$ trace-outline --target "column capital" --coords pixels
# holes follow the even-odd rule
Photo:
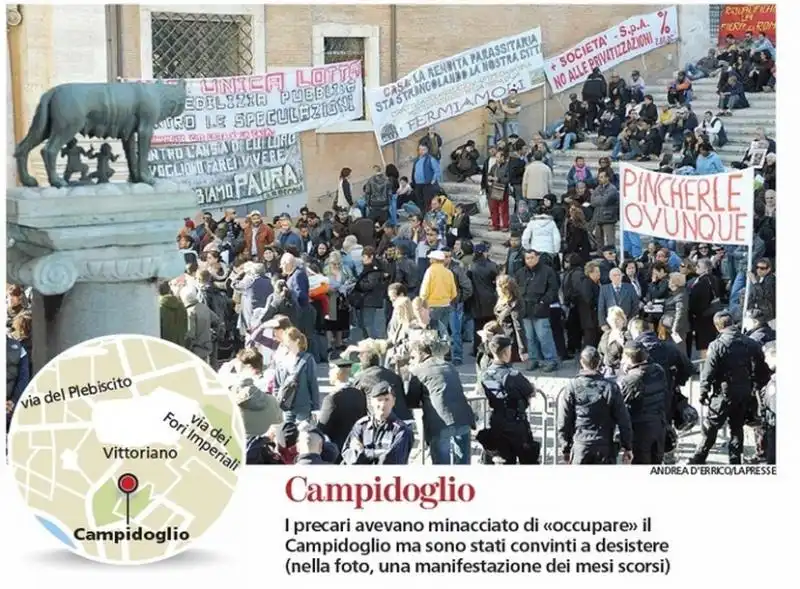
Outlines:
[[[145,281],[151,279],[171,279],[180,274],[184,267],[183,257],[177,249],[175,238],[184,218],[195,216],[198,201],[193,190],[169,182],[160,182],[154,185],[116,183],[61,188],[12,188],[7,191],[8,229],[9,244],[7,266],[9,280],[31,286],[43,295],[65,294],[77,283],[112,283]]]

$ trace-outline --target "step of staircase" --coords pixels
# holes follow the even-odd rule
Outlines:
[[[730,142],[717,150],[724,164],[728,166],[735,161],[739,161],[755,136],[758,128],[763,128],[769,136],[774,136],[776,129],[776,93],[747,93],[750,108],[734,111],[734,115],[723,119]],[[567,191],[566,176],[576,157],[582,155],[596,172],[598,158],[605,156],[610,157],[611,151],[599,151],[592,143],[578,143],[574,149],[566,152],[553,152],[553,192],[559,196]],[[470,217],[471,230],[475,242],[484,241],[490,245],[489,257],[498,263],[505,263],[509,233],[490,231],[490,218],[486,211]],[[717,81],[715,77],[693,81],[694,97],[692,108],[700,118],[705,110],[718,111]],[[468,181],[463,183],[443,182],[442,187],[455,202],[478,202],[480,191],[479,182]],[[649,85],[648,93],[654,96],[655,103],[660,106],[666,103],[666,89],[673,79],[659,79]],[[647,169],[657,169],[658,159],[647,162],[629,162]],[[613,166],[617,168],[619,163],[613,162]]]

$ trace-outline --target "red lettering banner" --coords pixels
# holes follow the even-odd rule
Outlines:
[[[620,229],[658,238],[686,242],[697,242],[717,244],[751,245],[753,221],[754,177],[752,168],[719,174],[699,176],[689,176],[665,174],[644,169],[620,162]]]
[[[737,40],[742,39],[749,30],[755,38],[762,30],[774,44],[776,40],[776,4],[756,4],[754,5],[727,5],[722,8],[720,15],[719,44],[724,46],[726,35],[731,34]]]

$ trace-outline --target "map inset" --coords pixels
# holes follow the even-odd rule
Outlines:
[[[89,559],[116,564],[138,564],[160,560],[177,554],[205,532],[221,514],[234,491],[243,466],[244,430],[239,408],[210,366],[186,349],[160,339],[136,335],[121,335],[94,339],[75,346],[54,359],[37,374],[18,403],[10,429],[8,461],[24,498],[42,524],[73,551]]]

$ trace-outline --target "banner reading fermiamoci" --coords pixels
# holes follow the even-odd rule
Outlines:
[[[649,52],[661,46],[676,42],[678,38],[678,20],[676,7],[669,7],[652,13],[629,18],[613,27],[583,40],[571,48],[547,60],[545,66],[547,78],[554,93],[559,93],[571,87],[584,82],[595,67],[599,67],[601,71],[607,70],[627,60]]]
[[[668,240],[717,244],[751,245],[753,224],[753,209],[754,177],[752,168],[714,175],[692,176],[665,174],[640,168],[620,162],[620,229]]]
[[[187,80],[186,108],[182,115],[162,122],[154,131],[153,145],[264,138],[305,131],[357,119],[363,116],[363,79],[360,61],[350,61],[315,67],[281,68],[262,74],[235,77],[192,79]]]
[[[544,84],[543,61],[541,50],[541,29],[537,27],[526,32],[500,39],[450,57],[426,64],[392,84],[367,90],[367,100],[379,145],[384,145],[408,136],[419,130],[485,105],[489,99],[504,99],[512,88],[522,93]]]
[[[298,194],[305,190],[302,157],[298,134],[289,134],[253,139],[240,139],[154,147],[149,153],[149,164],[154,175],[161,178],[178,178],[184,183],[188,183],[197,192],[199,208],[226,208]]]

